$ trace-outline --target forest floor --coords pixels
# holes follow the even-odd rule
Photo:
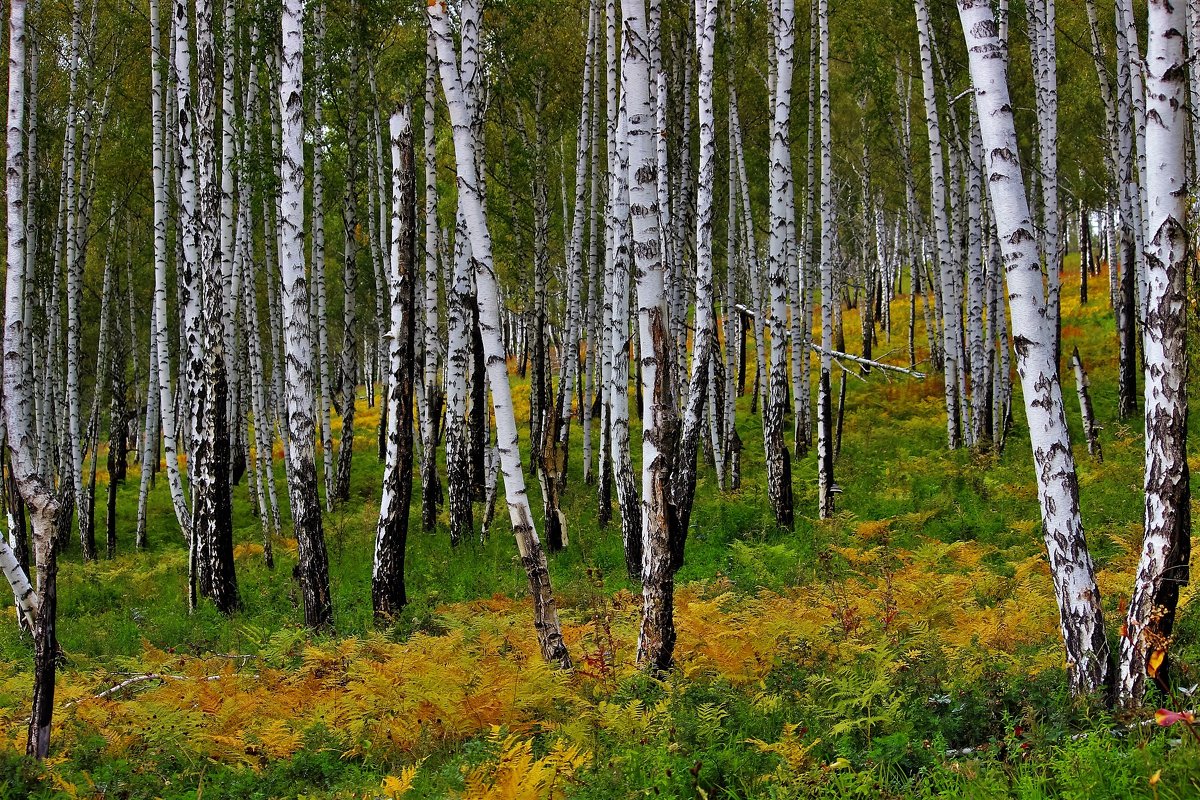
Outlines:
[[[631,798],[952,797],[1175,798],[1200,796],[1200,747],[1194,729],[1154,725],[1153,708],[1191,708],[1191,695],[1152,696],[1144,713],[1120,716],[1069,699],[1018,385],[1013,430],[1002,455],[946,451],[941,381],[873,374],[849,380],[843,443],[836,469],[840,508],[833,521],[817,521],[815,455],[794,462],[797,520],[794,532],[775,528],[764,488],[760,418],[739,399],[744,475],[741,491],[720,494],[711,471],[703,469],[676,600],[678,668],[659,680],[639,673],[634,664],[641,593],[625,576],[617,523],[598,529],[594,490],[581,480],[579,425],[573,426],[571,477],[564,500],[570,546],[549,561],[575,669],[563,673],[541,663],[533,633],[525,582],[505,516],[497,517],[490,538],[449,548],[444,507],[436,535],[420,531],[419,486],[408,541],[408,608],[390,629],[372,627],[369,586],[381,469],[374,450],[378,410],[359,406],[351,501],[325,517],[336,618],[335,632],[312,636],[300,626],[299,595],[291,577],[295,541],[278,540],[276,570],[264,567],[258,519],[249,505],[245,480],[235,491],[236,560],[244,610],[226,619],[207,604],[187,614],[185,552],[162,479],[151,496],[148,551],[132,550],[138,469],[119,493],[117,558],[83,566],[76,543],[64,553],[59,584],[60,641],[67,660],[59,675],[51,757],[41,766],[22,758],[33,656],[11,620],[0,626],[0,797],[152,797]],[[1087,457],[1069,367],[1064,392],[1079,467],[1084,525],[1097,568],[1111,637],[1115,637],[1120,599],[1128,594],[1141,540],[1142,424],[1116,422],[1115,342],[1105,277],[1093,278],[1092,303],[1082,307],[1070,265],[1064,295],[1063,354],[1077,345],[1091,375],[1105,461]],[[1181,686],[1200,682],[1200,615],[1187,589],[1172,651]],[[876,359],[906,363],[907,298],[896,302],[891,343],[881,336]],[[850,349],[857,349],[858,317],[850,310],[843,321]],[[527,405],[527,385],[517,384],[517,406]]]

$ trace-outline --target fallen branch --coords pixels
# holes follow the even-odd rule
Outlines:
[[[925,373],[905,367],[888,364],[833,350],[826,351],[821,346],[810,342],[810,348],[815,352],[822,354],[827,352],[830,357],[839,360],[845,360],[879,369],[905,374],[917,379],[922,379],[926,377]]]
[[[926,374],[910,368],[893,365],[833,350],[826,351],[818,344],[810,342],[809,347],[818,354],[823,354],[827,352],[830,357],[839,360],[845,360],[879,369],[907,375],[919,380],[925,378]],[[734,307],[743,314],[752,317],[756,317],[756,312],[743,304],[738,304]],[[783,334],[784,338],[790,338],[790,331],[785,330]]]
[[[188,676],[163,673],[145,673],[134,675],[90,697],[80,698],[65,704],[66,709],[75,706],[87,700],[103,700],[118,694],[131,687],[153,681],[160,681],[164,682],[168,680],[181,681],[192,680],[209,681],[218,680],[222,675],[211,675],[193,679]]]

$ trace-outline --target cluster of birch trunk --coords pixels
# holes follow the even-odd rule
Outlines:
[[[924,0],[900,3],[913,48],[892,48],[885,81],[849,100],[831,62],[829,2],[737,4],[705,0],[591,0],[550,9],[572,19],[570,71],[486,29],[482,0],[398,10],[376,21],[354,0],[174,0],[106,19],[102,0],[72,0],[65,23],[36,0],[11,0],[8,24],[7,259],[4,343],[4,499],[10,540],[0,539],[0,564],[34,639],[37,675],[28,750],[46,755],[54,701],[56,556],[77,540],[83,560],[96,559],[95,489],[102,427],[107,425],[107,555],[119,549],[115,494],[130,461],[140,462],[135,548],[148,545],[148,493],[163,472],[188,562],[189,599],[233,614],[240,606],[233,545],[232,494],[243,486],[258,517],[267,567],[281,535],[294,535],[305,623],[327,629],[335,620],[322,519],[350,497],[358,400],[380,408],[380,426],[370,434],[384,466],[370,592],[375,617],[385,623],[407,603],[403,556],[416,494],[424,531],[446,531],[451,546],[488,534],[503,501],[527,581],[544,658],[569,668],[547,555],[570,545],[573,525],[561,508],[571,473],[582,474],[602,529],[616,518],[628,573],[644,590],[637,661],[656,671],[671,667],[675,642],[672,603],[701,468],[727,493],[744,486],[736,398],[761,415],[766,498],[777,525],[789,528],[809,498],[796,495],[798,473],[816,472],[815,513],[830,518],[842,491],[835,479],[849,380],[942,375],[948,447],[1000,451],[1014,423],[1012,373],[1018,374],[1072,689],[1139,703],[1150,680],[1166,685],[1168,644],[1190,551],[1186,383],[1187,180],[1198,170],[1200,71],[1186,53],[1200,38],[1200,4],[1151,0],[1144,59],[1131,0],[1085,1],[1103,111],[1103,203],[1061,205],[1055,0],[1028,0],[1012,21],[1007,0],[956,0],[970,76],[958,64],[960,50]],[[1144,549],[1116,654],[1110,648],[1080,513],[1080,494],[1062,394],[1061,263],[1073,239],[1081,252],[1080,293],[1106,264],[1120,360],[1120,415],[1137,413],[1137,372],[1143,372],[1146,441]],[[1031,147],[1021,151],[1010,93],[1010,22],[1026,35],[1034,104]],[[1089,455],[1101,457],[1087,375],[1077,350],[1071,356]],[[128,58],[148,64],[149,117],[128,109]],[[528,430],[519,427],[512,371],[529,382]],[[848,348],[841,315],[854,307],[862,321],[858,341]],[[887,135],[868,131],[867,105],[887,110]],[[53,53],[53,91],[38,77],[42,53]],[[892,331],[892,310],[907,303],[907,330]],[[747,97],[762,120],[743,125]],[[859,136],[833,125],[852,117]],[[640,482],[632,451],[640,432]]]

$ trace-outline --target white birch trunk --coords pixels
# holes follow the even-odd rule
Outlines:
[[[285,0],[282,19],[283,58],[279,94],[282,111],[282,162],[281,225],[283,246],[280,255],[284,335],[286,355],[286,398],[290,446],[288,451],[290,499],[298,547],[298,572],[304,597],[305,623],[317,629],[332,624],[332,605],[315,466],[315,449],[313,352],[304,253],[304,178],[302,69],[303,65],[302,0]]]
[[[1018,372],[1021,378],[1035,466],[1045,541],[1058,605],[1067,658],[1069,684],[1074,693],[1091,693],[1103,687],[1108,666],[1108,646],[1104,631],[1100,596],[1080,517],[1078,483],[1067,428],[1054,349],[1054,333],[1047,315],[1037,244],[1019,163],[1017,139],[997,27],[987,0],[958,0],[960,18],[966,40],[985,156],[991,205],[1004,259]]]
[[[3,375],[5,421],[13,475],[32,522],[37,584],[33,699],[26,754],[42,760],[48,752],[54,701],[54,689],[57,648],[55,633],[56,611],[56,528],[59,521],[59,503],[50,484],[36,469],[35,429],[33,419],[34,404],[30,376],[22,369],[26,339],[24,327],[25,296],[33,266],[26,260],[25,195],[25,0],[11,0],[9,22],[9,62],[6,152],[6,282]]]
[[[1189,249],[1186,170],[1187,116],[1185,101],[1185,71],[1184,16],[1182,3],[1150,0],[1146,92],[1147,225],[1144,258],[1147,289],[1143,306],[1143,348],[1145,363],[1145,524],[1142,551],[1119,646],[1118,700],[1127,705],[1139,704],[1144,697],[1147,676],[1165,691],[1169,690],[1167,654],[1181,588],[1189,579],[1191,517],[1187,439],[1187,268],[1193,256]]]
[[[794,0],[780,0],[774,11],[775,30],[776,76],[771,118],[769,259],[771,356],[768,399],[764,409],[763,422],[768,494],[777,525],[791,529],[794,522],[792,496],[790,456],[784,440],[784,419],[787,405],[788,385],[786,340],[788,311],[788,282],[790,269],[789,222],[794,216],[791,188],[793,174],[788,132],[790,123],[794,49]]]
[[[941,278],[943,329],[943,340],[942,344],[948,440],[951,450],[961,446],[958,390],[960,365],[957,360],[959,346],[955,338],[961,327],[957,322],[957,305],[955,301],[953,258],[946,202],[946,184],[939,114],[937,106],[937,89],[933,69],[933,43],[926,0],[915,0],[915,4],[930,155],[930,170],[933,220],[937,244],[937,261]]]
[[[452,122],[461,210],[466,221],[474,260],[481,330],[492,397],[506,499],[518,548],[529,582],[535,608],[535,625],[544,659],[568,668],[570,659],[563,640],[545,556],[536,531],[521,466],[517,429],[500,327],[499,292],[492,262],[491,239],[481,198],[476,145],[470,112],[464,95],[445,6],[436,1],[427,8],[437,45],[440,75]]]
[[[681,538],[671,511],[670,475],[679,433],[678,410],[674,393],[672,341],[663,265],[658,184],[658,160],[654,138],[658,131],[650,92],[651,58],[644,0],[622,0],[622,87],[626,96],[629,206],[633,232],[632,249],[637,278],[638,320],[643,401],[642,450],[642,557],[643,613],[638,645],[638,662],[653,669],[666,669],[671,665],[675,636],[673,617],[673,579],[679,562],[673,550]]]
[[[829,51],[828,6],[826,0],[817,0],[818,6],[817,14],[819,35],[819,83],[820,175],[821,243],[820,264],[822,337],[818,402],[818,492],[819,516],[823,519],[830,518],[835,510],[836,486],[834,479],[834,447],[831,384],[834,318],[834,308],[840,304],[834,288],[834,207],[832,177],[832,142],[828,63]]]

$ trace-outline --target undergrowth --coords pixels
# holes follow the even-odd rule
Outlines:
[[[940,380],[889,379],[876,371],[865,382],[850,378],[843,446],[837,465],[840,511],[830,522],[815,520],[815,455],[794,462],[798,520],[793,532],[774,528],[763,485],[761,422],[739,398],[744,474],[741,491],[722,494],[703,468],[677,596],[677,669],[656,679],[634,666],[641,592],[625,576],[617,525],[597,528],[594,487],[582,483],[580,426],[572,426],[572,473],[563,502],[571,545],[550,564],[575,669],[564,673],[542,664],[533,634],[524,576],[503,518],[488,539],[448,547],[444,508],[436,532],[424,533],[414,505],[406,573],[411,603],[389,628],[372,627],[368,583],[381,467],[373,452],[378,410],[360,403],[350,501],[325,518],[336,613],[334,632],[314,636],[301,628],[292,540],[276,541],[277,569],[264,568],[260,532],[243,483],[234,496],[236,559],[244,610],[226,619],[208,605],[186,614],[185,554],[162,479],[151,495],[148,552],[132,552],[138,469],[118,494],[119,557],[84,566],[70,546],[63,558],[59,595],[61,669],[51,758],[39,765],[22,757],[32,654],[11,623],[0,629],[0,797],[267,798],[271,797],[512,798],[745,798],[858,797],[1179,798],[1200,795],[1200,749],[1190,720],[1163,727],[1147,713],[1117,716],[1069,697],[1018,392],[1014,430],[1003,453],[946,452]],[[1090,375],[1106,461],[1096,464],[1077,446],[1084,521],[1111,629],[1129,585],[1141,538],[1141,423],[1117,424],[1113,320],[1102,298],[1080,308],[1069,284],[1064,290],[1064,352],[1077,345]],[[1200,624],[1187,591],[1172,653],[1182,691],[1150,702],[1176,711],[1190,708],[1200,660]],[[881,337],[876,357],[904,363],[907,303],[896,302],[894,341]],[[1077,407],[1067,386],[1072,441],[1081,441]],[[844,324],[858,330],[853,309]]]

